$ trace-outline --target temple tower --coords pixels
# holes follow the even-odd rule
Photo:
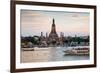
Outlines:
[[[49,41],[54,44],[54,43],[58,43],[57,42],[59,38],[58,39],[58,34],[56,33],[56,29],[55,20],[53,18],[53,21],[50,34],[49,35]]]

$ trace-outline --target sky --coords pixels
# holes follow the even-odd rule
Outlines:
[[[43,11],[31,10],[21,10],[20,15],[21,19],[20,24],[21,22],[21,36],[32,36],[36,35],[40,36],[40,35],[42,31],[45,37],[47,31],[48,35],[49,34],[51,30],[52,22],[53,18],[55,19],[56,31],[59,36],[60,32],[63,32],[65,36],[76,36],[74,35],[81,36],[85,36],[89,35],[89,18],[90,14],[87,12],[70,12],[64,11],[66,12],[62,11],[45,11],[41,10]]]

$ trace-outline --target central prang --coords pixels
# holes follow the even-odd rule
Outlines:
[[[57,44],[59,42],[59,38],[57,32],[56,34],[56,29],[55,20],[53,18],[53,21],[50,34],[49,35],[49,42],[53,44]]]
[[[61,32],[60,34],[60,38],[58,35],[56,31],[56,27],[54,18],[53,18],[51,30],[50,34],[48,36],[48,33],[46,33],[46,37],[43,36],[43,32],[41,32],[41,38],[40,36],[41,43],[39,43],[43,46],[47,46],[45,45],[50,46],[56,46],[64,44],[63,43],[64,37],[64,33]]]

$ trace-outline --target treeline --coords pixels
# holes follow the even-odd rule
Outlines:
[[[38,45],[40,40],[40,37],[38,36],[32,36],[34,37],[29,36],[27,37],[21,37],[21,42],[24,43],[30,42],[34,44],[34,45]]]
[[[89,42],[89,36],[85,36],[81,37],[79,36],[80,37],[74,36],[76,37],[67,36],[69,37],[65,37],[64,42],[66,43],[77,42],[79,44],[82,42]]]
[[[62,45],[63,44],[64,45],[68,45],[68,46],[72,44],[73,45],[81,45],[83,43],[89,43],[89,36],[77,36],[71,37],[73,36],[66,36],[68,37],[63,37]],[[26,43],[26,45],[29,41],[30,42],[35,45],[39,45],[41,43],[40,40],[41,42],[41,37],[39,36],[30,36],[26,37],[21,37],[21,43]],[[60,45],[59,42],[58,45]]]

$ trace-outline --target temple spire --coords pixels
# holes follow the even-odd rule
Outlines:
[[[58,34],[56,32],[56,27],[54,17],[52,21],[51,31],[49,35],[49,42],[53,44],[54,45],[55,43],[56,45],[59,40]]]
[[[41,37],[43,37],[43,32],[41,32]]]
[[[55,21],[53,17],[53,20],[52,27],[56,26],[55,25]]]
[[[54,17],[52,23],[51,33],[56,33],[56,29]]]
[[[49,35],[50,36],[54,36],[54,35],[58,37],[57,33],[56,32],[56,27],[54,17],[52,23],[51,31]]]
[[[53,17],[53,24],[55,24],[55,21]]]

